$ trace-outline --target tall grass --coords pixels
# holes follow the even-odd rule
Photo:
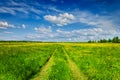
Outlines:
[[[88,80],[120,80],[120,44],[88,44],[80,45],[82,44],[78,45],[78,44],[76,45],[66,46],[67,51],[69,51],[69,55],[72,60],[76,63],[81,70],[88,78]],[[92,45],[94,46],[91,46]]]
[[[49,79],[47,80],[70,80],[70,71],[69,66],[67,61],[67,57],[66,57],[64,52],[62,48],[62,46],[60,46],[56,49],[58,50],[54,53],[53,57],[54,61],[54,65],[52,65],[51,71],[49,77]]]
[[[40,72],[42,67],[44,66],[51,56],[52,56],[52,60],[53,62],[49,69],[51,69],[48,75],[47,79],[52,80],[72,80],[74,76],[72,74],[70,70],[70,66],[68,63],[68,59],[63,49],[64,46],[66,50],[68,55],[71,60],[71,61],[75,62],[77,66],[80,70],[88,79],[89,80],[120,80],[120,44],[106,43],[107,44],[93,43],[89,43],[91,44],[85,43],[57,43],[59,45],[56,45],[56,43],[39,43],[21,42],[9,42],[11,43],[5,42],[0,42],[0,80],[28,80],[33,76],[39,72]],[[54,52],[56,48],[57,46],[57,48],[56,52],[52,55],[53,51]]]
[[[29,43],[25,43],[25,45],[22,43],[3,43],[1,44],[0,45],[0,80],[25,80],[29,79],[32,75],[36,74],[45,63],[50,56],[51,54],[54,50],[56,46],[54,45],[55,46],[49,45],[39,45],[39,44],[37,45],[32,43],[32,47],[31,45],[30,47],[31,44]]]

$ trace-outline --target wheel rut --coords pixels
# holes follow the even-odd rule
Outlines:
[[[66,63],[68,66],[71,73],[70,74],[70,80],[87,80],[87,77],[82,73],[78,67],[70,58],[64,46],[61,46],[61,48],[63,51],[63,52],[67,59],[67,63]],[[49,80],[49,75],[53,75],[49,73],[53,70],[52,69],[51,67],[55,64],[54,59],[55,57],[54,56],[55,52],[59,49],[56,48],[49,59],[48,58],[48,62],[43,66],[38,74],[34,76],[31,80]],[[62,74],[61,72],[60,74]]]
[[[48,80],[49,72],[51,71],[51,67],[54,63],[53,60],[53,56],[54,54],[57,50],[57,48],[56,48],[49,59],[47,63],[43,66],[38,74],[33,77],[34,78],[30,80]]]
[[[68,64],[69,67],[71,71],[72,79],[70,80],[87,80],[87,78],[80,70],[77,66],[69,57],[67,52],[65,48],[63,47],[64,52],[67,58]]]

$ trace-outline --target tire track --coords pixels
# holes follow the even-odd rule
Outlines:
[[[65,48],[63,47],[64,52],[67,58],[69,68],[70,68],[72,76],[72,79],[70,80],[87,80],[87,76],[86,78],[85,75],[82,73],[81,72],[79,68],[77,66],[69,57]]]
[[[51,67],[54,63],[53,58],[54,53],[57,51],[57,48],[56,48],[49,59],[47,63],[43,66],[38,74],[34,76],[34,78],[30,80],[48,80],[49,72],[51,71]]]

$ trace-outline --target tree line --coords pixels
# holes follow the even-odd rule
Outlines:
[[[89,40],[88,43],[120,43],[120,39],[117,35],[116,37],[113,37],[113,39],[101,39],[97,41],[93,40]]]

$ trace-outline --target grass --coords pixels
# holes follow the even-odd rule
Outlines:
[[[69,51],[69,55],[72,60],[78,65],[80,69],[88,78],[88,80],[120,80],[120,58],[119,60],[120,54],[120,44],[89,44],[83,45],[79,44],[81,45],[66,46],[66,50]]]
[[[0,42],[0,80],[27,80],[31,79],[38,80],[79,80],[81,77],[81,80],[120,80],[120,54],[120,44],[106,43],[59,43],[52,43],[24,42]]]
[[[54,63],[51,68],[51,73],[50,71],[49,79],[47,80],[70,80],[70,71],[69,67],[67,63],[69,63],[67,61],[67,57],[66,57],[64,52],[62,48],[61,47],[63,46],[59,46],[57,49],[57,50],[53,56],[54,62]]]
[[[18,45],[14,43],[16,45],[6,44],[9,46],[7,46],[3,44],[0,47],[0,80],[25,80],[29,79],[32,75],[36,74],[45,63],[48,59],[50,56],[52,51],[54,51],[55,47],[56,46],[48,45],[36,45],[28,46],[28,45],[32,45],[30,43],[27,45],[28,44],[22,45],[24,44],[20,45],[20,44]]]

